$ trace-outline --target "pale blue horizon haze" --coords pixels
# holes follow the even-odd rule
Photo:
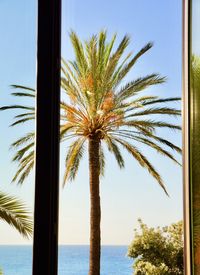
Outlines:
[[[181,63],[182,35],[182,13],[181,0],[171,0],[165,1],[155,0],[93,1],[63,0],[62,7],[62,56],[66,59],[73,59],[73,54],[69,39],[69,32],[72,28],[84,40],[104,29],[108,31],[108,39],[117,31],[117,43],[127,33],[131,36],[131,42],[127,50],[134,53],[150,41],[154,42],[154,47],[140,59],[130,73],[126,80],[132,79],[155,72],[167,77],[167,83],[156,87],[152,87],[143,93],[157,95],[162,97],[181,96],[181,75],[182,67]],[[147,148],[142,146],[141,149],[152,162],[162,176],[171,197],[167,197],[156,181],[127,154],[123,151],[125,158],[125,169],[120,171],[112,155],[107,154],[105,177],[101,179],[102,231],[102,244],[121,245],[128,245],[133,238],[133,229],[138,226],[137,219],[140,218],[150,226],[163,226],[182,219],[182,169],[166,158]],[[14,103],[14,97],[9,95],[13,91],[10,84],[17,84],[35,87],[36,73],[36,1],[28,1],[24,0],[18,1],[0,0],[0,32],[2,37],[0,47],[0,106]],[[89,244],[89,194],[87,153],[82,161],[78,175],[75,181],[60,189],[60,210],[59,243],[64,244]],[[11,182],[12,177],[18,165],[11,162],[14,151],[9,149],[10,145],[16,138],[21,136],[35,127],[32,123],[23,126],[9,127],[15,111],[0,112],[0,170],[0,190],[20,197],[32,210],[34,195],[34,177],[33,172],[21,187]],[[1,221],[0,226],[0,244],[29,244],[32,242],[23,239],[16,231]],[[181,134],[173,131],[160,130],[159,134],[181,146]],[[60,181],[62,182],[66,145],[61,145]],[[16,102],[29,104],[29,100],[18,98]],[[172,118],[175,123],[181,123],[181,119]],[[172,106],[181,107],[181,103]],[[180,161],[182,157],[176,156]]]

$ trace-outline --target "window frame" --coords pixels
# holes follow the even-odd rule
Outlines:
[[[58,271],[58,212],[59,190],[59,148],[60,92],[60,71],[61,49],[61,0],[38,0],[38,29],[37,52],[37,97],[36,108],[37,112],[36,135],[35,197],[34,220],[33,270],[33,275],[56,275]],[[183,183],[184,195],[183,199],[184,211],[184,242],[185,244],[184,255],[185,275],[193,274],[192,231],[192,218],[191,189],[190,185],[191,177],[190,170],[191,170],[190,147],[191,138],[189,133],[192,116],[189,106],[189,101],[190,85],[189,81],[190,35],[191,1],[187,0],[182,0],[183,10],[183,94]]]
[[[183,99],[182,107],[183,125],[182,139],[183,149],[183,199],[184,221],[184,262],[185,274],[192,274],[192,249],[192,245],[191,225],[192,227],[191,219],[192,215],[191,214],[191,201],[190,170],[190,137],[189,133],[190,127],[190,120],[189,97],[190,83],[189,83],[190,61],[189,63],[190,43],[190,28],[191,6],[191,1],[187,0],[183,0],[182,4],[183,6],[183,18],[182,22],[183,34],[182,50],[183,74],[182,73],[183,81],[183,91],[182,95]]]
[[[60,77],[61,43],[61,0],[38,0],[38,22],[37,45],[37,87],[36,110],[36,145],[35,168],[35,195],[34,218],[34,233],[33,256],[33,275],[56,275],[58,266],[58,211],[59,189],[59,141],[60,109]]]

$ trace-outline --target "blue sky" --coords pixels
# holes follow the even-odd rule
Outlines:
[[[63,0],[62,35],[62,56],[67,59],[74,58],[71,48],[68,35],[70,29],[74,29],[83,40],[103,29],[107,29],[109,38],[113,33],[118,32],[118,42],[126,32],[131,36],[131,42],[128,48],[134,53],[151,40],[155,46],[145,55],[140,60],[130,74],[128,79],[133,79],[150,73],[157,72],[168,78],[167,84],[148,90],[149,93],[166,97],[181,95],[181,37],[182,33],[181,24],[181,0],[170,0],[166,1],[154,0],[93,1]],[[137,226],[137,221],[139,217],[151,226],[164,225],[182,219],[182,182],[181,169],[170,161],[145,148],[141,148],[160,172],[164,180],[171,198],[168,198],[154,180],[134,161],[126,153],[126,169],[120,171],[112,157],[108,154],[105,178],[101,179],[102,229],[102,244],[129,244],[133,235],[133,228]],[[12,90],[8,85],[15,84],[20,84],[34,87],[36,76],[36,10],[35,1],[28,1],[24,0],[18,1],[0,0],[0,31],[1,35],[0,58],[0,105],[14,103],[13,98],[9,95]],[[87,156],[85,156],[76,181],[68,185],[60,191],[60,243],[71,244],[87,244],[89,240],[89,194]],[[9,183],[16,168],[16,164],[11,163],[13,152],[9,148],[10,143],[34,126],[30,125],[22,127],[8,128],[13,116],[12,112],[0,113],[1,135],[0,140],[0,164],[1,170],[0,177],[1,189],[21,197],[31,207],[33,206],[34,188],[34,178],[33,173],[22,187]],[[3,223],[0,223],[0,243],[27,243],[12,229]],[[181,146],[181,134],[162,130],[161,134]],[[63,158],[67,147],[61,146],[61,180],[63,172]]]

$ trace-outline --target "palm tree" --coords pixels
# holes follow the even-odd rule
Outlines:
[[[91,211],[90,216],[90,260],[89,275],[100,275],[100,227],[101,213],[99,187],[100,175],[104,174],[105,159],[104,152],[104,145],[114,155],[120,168],[124,168],[124,161],[121,148],[126,149],[134,159],[151,174],[167,194],[167,192],[161,177],[155,168],[139,148],[140,143],[152,148],[159,153],[178,163],[170,150],[181,153],[181,148],[155,133],[157,128],[167,128],[173,130],[180,130],[180,126],[163,120],[156,119],[155,116],[179,116],[182,112],[165,104],[177,101],[181,98],[160,98],[154,95],[140,96],[141,92],[151,86],[165,83],[165,78],[157,74],[150,74],[127,83],[123,84],[124,79],[140,57],[152,47],[151,43],[146,44],[134,57],[131,53],[124,55],[130,40],[126,34],[114,51],[116,36],[115,34],[108,43],[106,31],[102,31],[97,35],[93,35],[88,41],[82,42],[72,30],[70,37],[75,55],[75,61],[66,61],[62,58],[62,75],[61,82],[63,99],[60,104],[61,110],[60,142],[71,142],[66,155],[63,185],[68,181],[74,180],[78,171],[80,161],[88,143]],[[22,184],[34,165],[34,132],[30,132],[16,141],[12,145],[17,151],[13,159],[18,162],[19,168],[12,180]],[[35,119],[35,107],[20,105],[3,106],[0,110],[19,109],[23,112],[16,116],[12,127]],[[22,89],[12,94],[15,96],[35,98],[35,89],[14,84],[13,88]]]
[[[25,206],[20,200],[15,197],[0,192],[0,219],[6,222],[10,225],[14,227],[20,234],[26,238],[32,236],[32,230],[33,226],[32,225],[32,221],[28,211]]]

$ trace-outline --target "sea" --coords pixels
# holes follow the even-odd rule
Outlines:
[[[12,245],[0,245],[0,267],[3,271],[3,275],[32,275],[32,246]],[[89,257],[89,246],[85,245],[59,245],[59,262],[58,275],[88,275]],[[129,275],[133,274],[132,264],[133,266],[133,260],[127,257],[128,246],[102,246],[101,259],[101,275]]]

